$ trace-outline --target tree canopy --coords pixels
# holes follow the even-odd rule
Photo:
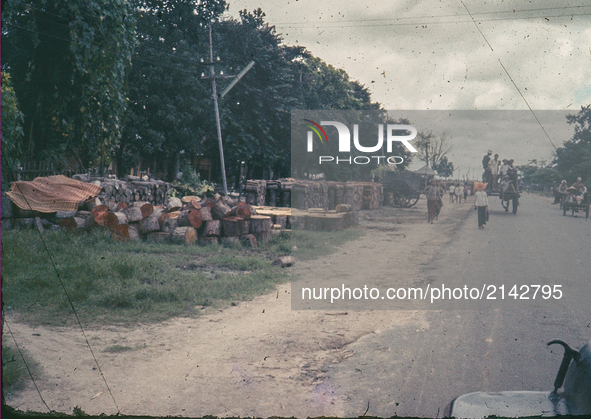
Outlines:
[[[238,20],[222,16],[227,7],[225,0],[177,0],[173,2],[154,0],[133,0],[126,2],[111,0],[37,1],[13,0],[3,13],[3,70],[12,74],[14,90],[23,117],[13,144],[21,146],[23,160],[51,160],[57,163],[73,162],[85,168],[106,164],[116,156],[120,175],[139,164],[172,177],[180,156],[208,156],[219,174],[219,153],[212,96],[209,56],[209,25],[213,25],[212,42],[218,94],[232,81],[226,75],[235,75],[252,60],[256,64],[219,103],[226,167],[229,176],[237,175],[240,160],[247,163],[249,177],[261,177],[272,172],[277,176],[290,176],[290,110],[380,110],[380,104],[372,101],[369,90],[347,74],[311,54],[305,47],[284,45],[275,28],[267,23],[262,10],[241,11]],[[338,170],[328,176],[335,179],[347,179],[352,175]]]
[[[574,182],[577,177],[582,177],[583,181],[587,182],[591,181],[591,104],[583,107],[577,114],[572,114],[567,116],[568,123],[574,126],[574,133],[572,139],[564,143],[563,146],[556,150],[555,167],[569,183]]]
[[[1,92],[2,98],[1,117],[2,159],[1,165],[2,169],[2,192],[8,189],[10,181],[16,180],[15,177],[18,161],[22,154],[21,144],[24,133],[22,127],[23,115],[19,108],[18,102],[15,94],[9,74],[2,72],[1,77]]]
[[[135,42],[133,11],[129,3],[116,0],[69,1],[65,0],[30,2],[26,0],[12,0],[3,10],[3,69],[12,74],[15,89],[24,117],[23,151],[28,158],[50,158],[60,163],[66,157],[74,159],[84,167],[96,165],[110,157],[121,136],[125,106],[126,76]]]

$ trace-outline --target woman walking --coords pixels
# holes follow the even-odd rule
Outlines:
[[[485,191],[488,183],[475,182],[474,186],[475,190],[475,200],[474,204],[478,211],[478,228],[483,229],[486,222],[486,213],[488,206],[488,197]]]

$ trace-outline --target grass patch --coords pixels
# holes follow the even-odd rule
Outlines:
[[[329,254],[346,241],[358,238],[361,232],[355,228],[337,232],[322,232],[294,231],[292,237],[282,234],[254,249],[237,246],[191,246],[137,242],[131,243],[113,242],[105,230],[97,230],[88,234],[78,234],[62,231],[44,233],[45,246],[36,231],[18,230],[2,232],[2,282],[4,308],[18,313],[22,320],[32,324],[64,325],[73,323],[72,305],[85,326],[108,324],[131,324],[140,321],[146,323],[161,321],[176,316],[193,316],[208,307],[222,307],[260,295],[274,288],[276,284],[290,280],[289,271],[273,265],[273,261],[280,256],[291,254],[297,259],[309,259]]]
[[[20,352],[13,346],[3,343],[2,346],[2,389],[4,396],[9,392],[15,392],[23,389],[27,380],[30,376],[27,370],[27,366],[35,378],[40,373],[41,369],[38,363],[29,356],[26,351],[21,348]],[[23,360],[23,356],[27,364]]]
[[[297,259],[304,260],[315,259],[315,258],[328,255],[334,252],[337,247],[342,245],[348,241],[357,239],[363,235],[362,230],[357,228],[350,228],[345,230],[331,232],[299,231],[292,231],[291,250],[291,255]]]

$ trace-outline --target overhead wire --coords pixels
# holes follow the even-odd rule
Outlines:
[[[385,27],[408,26],[416,26],[437,25],[446,24],[473,23],[470,18],[465,20],[431,21],[418,20],[415,22],[404,23],[400,22],[351,24],[346,25],[336,21],[332,22],[301,23],[275,24],[276,27],[287,29],[308,29],[312,28],[316,29],[320,28],[331,29],[342,29],[368,27]],[[501,21],[524,20],[556,18],[570,18],[578,16],[589,16],[591,13],[562,14],[539,16],[531,16],[489,19],[478,19],[477,22],[494,22]]]
[[[548,133],[526,99],[506,68],[503,64],[499,57],[498,60],[501,66],[521,97],[524,101],[528,108],[546,136],[551,144],[555,150],[557,149],[554,143],[550,137]],[[492,53],[494,50],[484,34],[480,29],[477,24],[463,0],[460,1],[471,17],[474,24],[477,28],[479,32],[490,48]]]
[[[392,18],[377,18],[367,19],[345,20],[334,21],[334,23],[349,23],[368,22],[381,21],[404,20],[417,19],[434,18],[460,17],[469,15],[469,13],[464,15],[460,14],[433,15],[415,16]],[[522,9],[517,9],[501,11],[482,12],[472,13],[473,16],[509,13],[532,12],[551,10],[582,9],[580,8],[591,8],[591,5],[580,5],[578,6],[557,7]],[[307,24],[312,22],[279,22],[274,25],[299,24]],[[325,23],[331,23],[330,21]]]

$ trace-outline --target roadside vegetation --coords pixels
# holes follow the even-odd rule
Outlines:
[[[11,339],[7,338],[5,343],[4,338],[2,345],[2,390],[5,395],[10,391],[18,391],[23,389],[26,382],[26,379],[29,375],[27,368],[34,377],[41,372],[41,368],[37,362],[32,359],[26,351],[21,348],[20,351],[16,349]],[[23,361],[23,357],[26,363]]]
[[[292,255],[297,260],[309,259],[331,253],[340,245],[359,236],[359,229],[350,229],[336,232],[293,231],[293,238],[283,233],[272,240],[256,248],[211,246],[189,246],[166,244],[112,242],[107,232],[99,231],[78,235],[61,231],[44,233],[44,243],[36,231],[24,230],[7,231],[2,236],[2,279],[4,311],[18,313],[20,320],[31,324],[60,325],[72,325],[75,320],[71,308],[70,299],[84,326],[159,322],[177,316],[193,316],[205,312],[210,308],[221,308],[251,299],[272,289],[276,284],[288,281],[290,270],[272,264],[279,256]]]

